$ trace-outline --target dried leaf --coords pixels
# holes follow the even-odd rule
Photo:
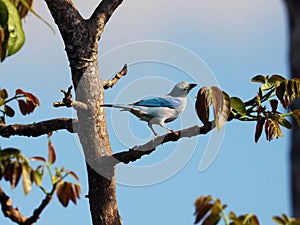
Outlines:
[[[53,146],[51,141],[50,140],[49,138],[48,141],[48,161],[51,165],[52,164],[56,161],[56,155],[55,150]]]

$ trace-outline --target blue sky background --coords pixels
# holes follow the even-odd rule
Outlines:
[[[99,52],[103,59],[100,63],[100,71],[104,79],[109,78],[125,64],[129,62],[129,71],[127,76],[121,80],[115,88],[106,92],[106,102],[131,102],[147,95],[160,95],[169,92],[174,83],[184,80],[191,81],[200,81],[199,85],[209,85],[213,77],[230,96],[238,96],[245,100],[255,96],[258,85],[249,81],[256,74],[270,75],[275,73],[288,76],[287,22],[283,2],[278,0],[212,1],[191,0],[187,1],[156,0],[148,1],[129,0],[122,3],[107,25],[101,39]],[[199,172],[199,164],[207,148],[207,144],[219,142],[222,135],[215,139],[210,134],[160,146],[156,152],[127,167],[138,173],[130,172],[118,165],[119,181],[117,192],[118,204],[124,225],[141,224],[148,225],[193,224],[194,201],[198,196],[210,194],[228,204],[228,211],[233,210],[238,214],[249,213],[256,213],[263,224],[271,224],[271,216],[280,214],[284,212],[290,215],[289,158],[289,131],[284,130],[284,138],[268,142],[262,137],[258,143],[254,144],[254,134],[255,124],[232,121],[223,129],[224,139],[215,160],[205,171]],[[61,99],[60,89],[68,87],[71,83],[70,72],[63,44],[55,25],[56,35],[31,14],[26,20],[24,26],[27,40],[21,51],[0,65],[0,85],[12,94],[18,87],[32,92],[40,98],[41,105],[32,116],[22,117],[18,112],[16,117],[7,123],[30,123],[57,117],[70,117],[74,116],[70,109],[54,109],[51,103]],[[83,197],[87,192],[87,185],[84,160],[75,135],[60,130],[51,137],[58,156],[57,166],[64,166],[77,172],[82,182],[82,197],[76,206],[72,204],[67,208],[63,208],[55,197],[52,202],[42,214],[39,224],[90,224],[88,200]],[[117,152],[145,142],[152,137],[147,124],[116,110],[107,109],[109,133],[113,150]],[[128,43],[146,40],[158,40],[177,45],[174,49],[181,49],[183,53],[191,51],[189,55],[198,55],[201,67],[197,70],[188,70],[194,68],[190,58],[171,50],[166,52],[161,48],[152,48],[153,57],[165,56],[163,63],[155,61],[150,62],[142,61],[130,63],[134,57],[148,59],[149,51],[135,53]],[[26,156],[47,155],[47,137],[31,138],[15,137],[10,139],[0,139],[2,148],[13,146],[22,149]],[[42,195],[40,190],[33,191],[24,198],[20,186],[11,194],[15,205],[26,215],[31,214],[33,209],[40,203]],[[198,90],[191,91],[188,107],[181,119],[169,125],[173,130],[199,123],[194,113],[193,102]],[[76,5],[85,18],[89,17],[98,2],[94,0],[76,0]],[[35,9],[49,21],[54,24],[43,1],[35,1]],[[168,162],[174,155],[184,160],[178,163],[179,168],[173,169],[176,161],[171,161],[166,168],[160,167],[160,163]],[[164,179],[154,184],[145,186],[148,176],[157,177],[163,174]],[[159,169],[148,175],[139,172],[154,167]],[[7,219],[0,215],[0,224],[13,224]],[[181,66],[165,63],[174,58]],[[173,170],[168,176],[164,175],[169,165]],[[1,181],[1,185],[8,193],[10,188]],[[130,48],[120,52],[120,45]],[[141,185],[133,187],[133,181]],[[124,121],[119,127],[119,121]]]

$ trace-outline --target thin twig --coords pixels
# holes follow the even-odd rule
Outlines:
[[[121,78],[127,74],[127,64],[125,64],[120,72],[119,72],[115,75],[113,79],[104,81],[104,83],[103,88],[105,89],[112,88]]]

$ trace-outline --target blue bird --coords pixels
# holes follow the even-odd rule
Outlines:
[[[186,106],[187,100],[187,96],[191,89],[198,85],[194,84],[191,84],[187,82],[181,82],[176,84],[169,94],[159,97],[147,98],[136,102],[132,104],[125,105],[117,104],[105,104],[100,106],[118,108],[122,111],[128,111],[137,116],[140,120],[148,122],[148,125],[156,137],[157,134],[153,128],[153,124],[157,124],[166,129],[172,132],[174,132],[164,124],[172,121],[176,119],[181,115],[184,110]]]

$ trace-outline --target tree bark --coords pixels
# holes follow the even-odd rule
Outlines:
[[[105,25],[115,10],[122,2],[122,0],[103,0],[98,6],[92,15],[88,20],[84,20],[77,10],[72,0],[45,0],[50,11],[59,29],[65,45],[65,49],[70,63],[73,84],[75,88],[76,96],[76,101],[81,102],[87,105],[88,109],[77,109],[78,121],[77,131],[85,156],[88,175],[89,193],[88,195],[93,225],[116,225],[121,224],[121,219],[119,215],[116,199],[116,185],[113,177],[114,171],[114,167],[107,167],[99,168],[98,162],[106,156],[112,155],[112,151],[110,145],[107,133],[105,112],[102,106],[104,99],[104,94],[103,81],[101,81],[98,66],[98,42]]]
[[[300,78],[300,2],[292,0],[285,0],[287,8],[289,22],[290,36],[290,49],[289,53],[290,69],[291,77],[296,78]],[[293,216],[300,217],[300,148],[299,150],[300,142],[300,129],[295,120],[293,121],[294,127],[292,134],[290,155],[291,165],[291,182],[292,200]],[[300,108],[300,103],[299,99],[293,103],[292,109]]]

